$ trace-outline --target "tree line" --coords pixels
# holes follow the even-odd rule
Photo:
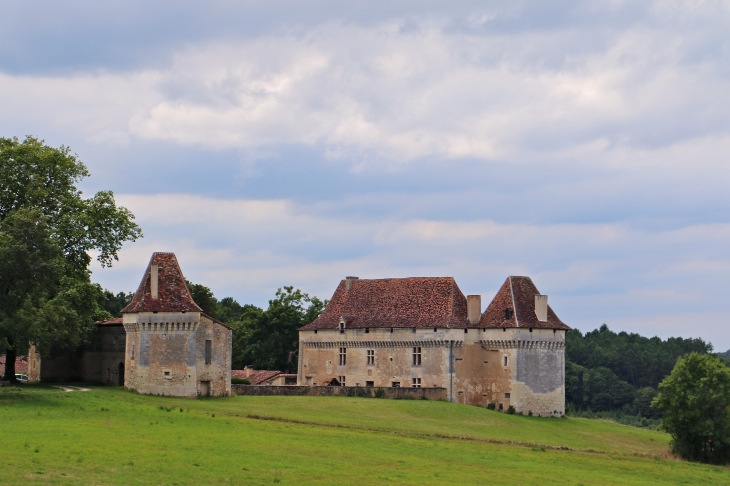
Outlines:
[[[671,372],[679,358],[693,352],[707,354],[712,352],[712,345],[698,338],[670,338],[663,340],[657,337],[648,338],[635,333],[613,332],[604,324],[598,329],[583,334],[578,330],[568,331],[566,335],[566,407],[578,411],[606,412],[610,411],[656,419],[661,416],[661,410],[651,407],[652,400],[658,395],[658,386]]]

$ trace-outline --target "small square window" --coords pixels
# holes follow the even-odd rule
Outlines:
[[[338,380],[340,384],[340,386],[346,386],[346,376],[342,375],[338,377]]]
[[[505,399],[509,399],[510,397],[510,393],[505,393],[504,395]]]
[[[396,388],[400,387],[400,382],[394,382],[396,381],[392,382],[392,387],[394,388]]]
[[[365,333],[369,333],[370,332],[369,328],[365,328]]]
[[[412,378],[412,387],[417,388],[421,388],[421,378]]]
[[[374,381],[366,381],[366,387],[374,387]]]

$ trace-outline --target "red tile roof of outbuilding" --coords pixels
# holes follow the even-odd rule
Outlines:
[[[128,306],[123,309],[122,313],[151,312],[203,312],[201,308],[193,301],[184,277],[174,253],[155,252],[152,256],[139,287],[133,299]],[[153,264],[158,264],[158,299],[152,299],[150,285],[150,269]]]
[[[414,278],[364,279],[352,279],[349,291],[346,280],[342,280],[323,313],[313,322],[301,328],[301,330],[330,329],[338,329],[340,317],[344,317],[347,328],[427,328],[431,327],[450,328],[467,328],[467,301],[452,277],[412,277]]]
[[[547,321],[538,321],[535,311],[535,295],[541,294],[530,278],[525,276],[512,276],[507,279],[483,314],[478,325],[481,328],[536,328],[570,330],[571,328],[563,323],[548,305]],[[507,320],[505,310],[509,308],[513,310],[511,318]]]

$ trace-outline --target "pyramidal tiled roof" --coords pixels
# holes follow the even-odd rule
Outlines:
[[[549,306],[547,310],[547,321],[538,321],[535,311],[535,295],[541,294],[530,278],[525,276],[509,276],[501,287],[490,304],[482,315],[479,324],[479,328],[537,328],[567,330],[572,329],[563,323]],[[505,312],[510,308],[512,312]]]
[[[340,317],[345,318],[347,328],[426,328],[430,327],[453,328],[467,328],[467,300],[452,277],[414,277],[412,278],[366,279],[353,279],[348,291],[346,280],[342,280],[323,313],[313,322],[301,328],[301,330],[330,329],[338,329]]]
[[[151,258],[138,289],[129,305],[122,310],[123,313],[150,312],[204,312],[193,300],[184,277],[174,253],[154,252]],[[150,278],[152,264],[158,265],[158,299],[153,299],[151,293],[151,285]]]

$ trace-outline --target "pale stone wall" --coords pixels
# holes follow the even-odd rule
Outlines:
[[[441,387],[446,389],[447,399],[457,403],[485,406],[493,402],[496,408],[505,410],[512,404],[518,412],[540,415],[562,415],[564,411],[564,331],[517,329],[443,329],[397,329],[371,329],[367,334],[364,329],[334,330],[300,331],[300,344],[298,384],[312,386],[322,383],[325,379],[345,377],[347,386],[365,386],[370,381],[374,387],[391,387],[394,382],[399,382],[401,387],[412,387],[413,378],[420,378],[422,387]],[[421,366],[413,364],[413,347],[421,347]],[[346,347],[346,365],[339,365],[339,350]],[[367,350],[374,350],[375,364],[368,364]]]
[[[564,355],[565,343],[565,331],[545,329],[538,329],[514,328],[505,330],[489,329],[484,334],[483,347],[500,358],[499,364],[504,376],[508,376],[509,380],[495,380],[498,389],[493,395],[494,403],[502,403],[505,410],[512,404],[518,412],[542,416],[563,415],[565,411],[565,359]],[[503,365],[506,356],[507,366]],[[504,395],[509,393],[509,399]]]
[[[440,329],[436,332],[431,329],[417,329],[415,333],[410,329],[371,329],[369,333],[362,329],[352,329],[341,333],[336,330],[300,331],[301,354],[298,381],[299,385],[313,385],[321,383],[328,378],[345,376],[347,386],[365,386],[370,381],[374,387],[391,387],[395,381],[402,387],[412,387],[414,378],[421,379],[421,387],[440,387],[449,389],[450,383],[449,353],[456,354],[464,339],[463,330],[452,330]],[[421,347],[421,365],[413,364],[413,347]],[[346,347],[346,365],[339,365],[339,347]],[[374,351],[374,364],[368,364],[367,350]]]
[[[196,364],[198,380],[198,393],[202,393],[200,386],[200,381],[209,381],[211,385],[210,396],[229,396],[231,392],[231,373],[232,331],[203,315],[196,331]],[[211,363],[205,364],[205,340],[211,340]]]
[[[124,324],[127,334],[125,358],[125,387],[146,394],[195,397],[204,392],[206,382],[210,396],[230,395],[230,378],[232,335],[230,330],[198,313],[141,313],[124,315]],[[211,364],[205,364],[205,340],[212,340]]]

